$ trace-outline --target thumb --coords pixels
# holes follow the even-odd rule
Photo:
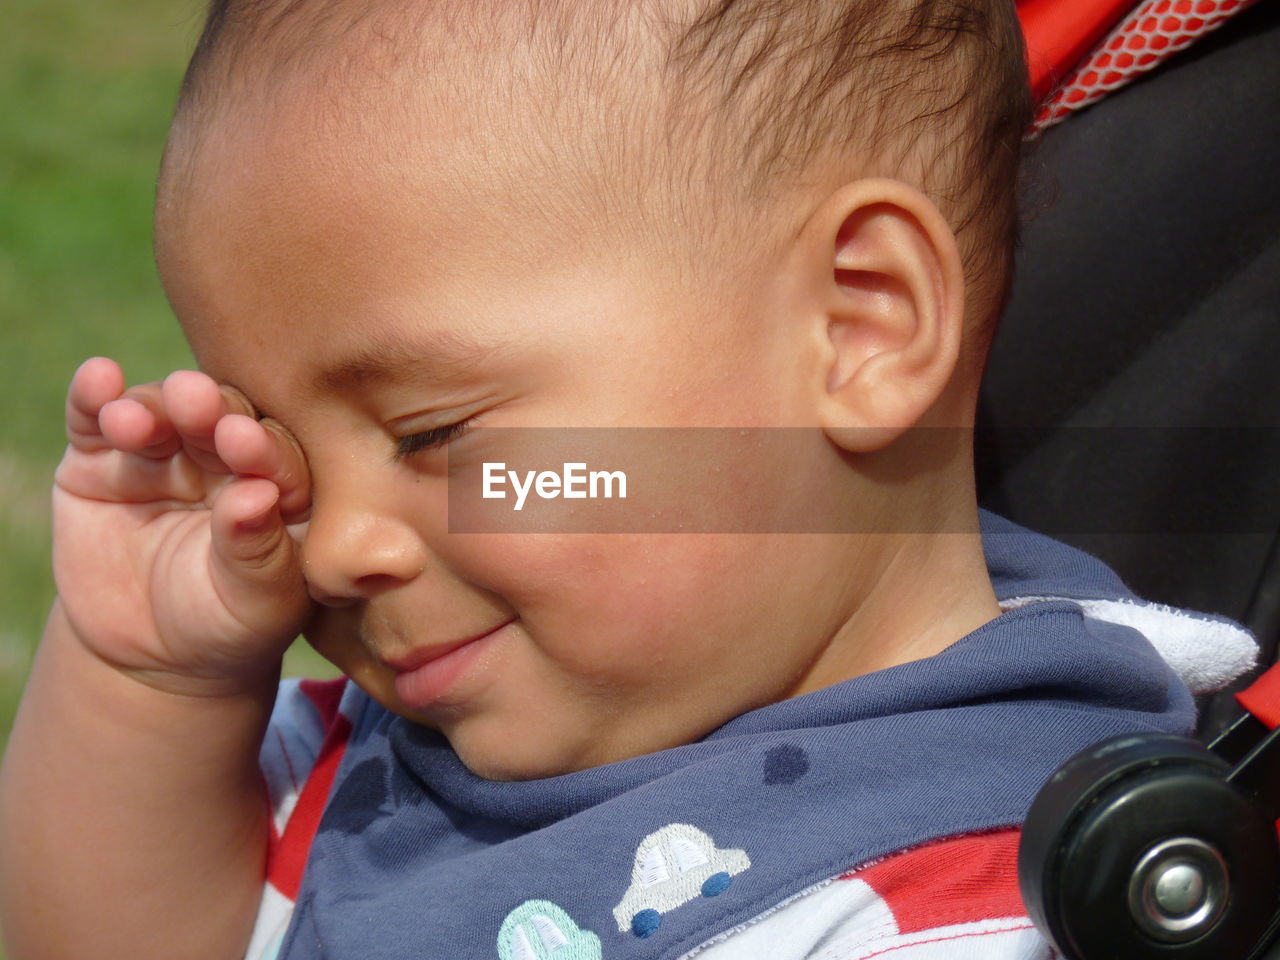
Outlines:
[[[281,519],[278,503],[281,492],[272,481],[261,478],[239,478],[227,484],[217,495],[212,506],[210,571],[217,594],[237,620],[264,637],[281,637],[285,642],[293,640],[311,607],[295,544]]]

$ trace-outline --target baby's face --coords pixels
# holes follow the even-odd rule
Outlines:
[[[626,224],[565,223],[546,217],[548,180],[521,190],[491,174],[498,159],[461,148],[444,128],[400,151],[356,143],[279,111],[270,122],[222,127],[161,194],[157,253],[167,290],[203,370],[235,386],[294,433],[306,453],[315,489],[302,551],[305,575],[319,604],[307,638],[390,711],[445,733],[466,764],[484,777],[515,779],[559,774],[697,739],[743,711],[841,679],[824,657],[848,596],[829,571],[853,560],[838,537],[754,534],[464,534],[448,532],[446,450],[438,445],[395,459],[400,439],[475,419],[477,427],[797,425],[805,422],[812,384],[798,375],[797,345],[770,317],[771,284],[753,268],[703,286],[681,279],[668,260],[628,237]],[[465,457],[466,434],[448,442]]]

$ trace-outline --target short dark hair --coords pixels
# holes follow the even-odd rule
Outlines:
[[[744,168],[762,190],[770,180],[804,168],[823,155],[852,154],[864,165],[878,157],[891,177],[914,152],[925,183],[920,184],[945,213],[959,236],[971,290],[971,311],[989,316],[974,347],[985,353],[998,314],[1007,298],[1018,231],[1017,182],[1023,136],[1032,115],[1023,39],[1013,0],[713,0],[672,48],[682,83],[698,82],[719,97],[723,111],[737,110],[735,143],[743,149]]]
[[[630,0],[647,10],[660,44],[661,82],[675,123],[685,122],[675,137],[689,161],[703,166],[699,178],[734,181],[751,195],[764,198],[823,164],[860,175],[871,170],[890,177],[908,163],[958,234],[969,280],[970,352],[985,354],[997,315],[1007,297],[1017,233],[1016,185],[1021,143],[1031,109],[1021,32],[1012,0]],[[209,77],[211,64],[220,61],[224,81],[245,61],[285,63],[323,51],[323,37],[340,36],[380,10],[407,13],[394,29],[421,30],[447,18],[472,17],[471,34],[484,38],[487,16],[523,7],[531,25],[561,47],[547,68],[564,67],[566,49],[604,62],[621,51],[593,49],[610,43],[609,21],[624,0],[512,0],[427,0],[397,6],[392,0],[213,0],[184,81],[179,110],[219,85]],[[492,28],[489,42],[512,44],[511,31]]]

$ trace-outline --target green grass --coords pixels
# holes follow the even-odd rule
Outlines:
[[[6,741],[32,655],[54,594],[49,561],[49,484],[64,445],[62,405],[69,376],[83,359],[101,353],[120,360],[130,381],[152,380],[193,363],[159,286],[151,254],[151,214],[155,174],[182,70],[199,28],[202,4],[186,0],[9,0],[0,32],[0,324],[6,349],[0,350],[0,749]],[[332,675],[332,669],[303,645],[296,645],[285,664],[288,674]]]

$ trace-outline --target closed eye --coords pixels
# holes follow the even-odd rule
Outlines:
[[[398,463],[420,451],[442,447],[465,432],[471,424],[474,418],[470,418],[459,422],[403,437],[398,440],[393,460]]]

